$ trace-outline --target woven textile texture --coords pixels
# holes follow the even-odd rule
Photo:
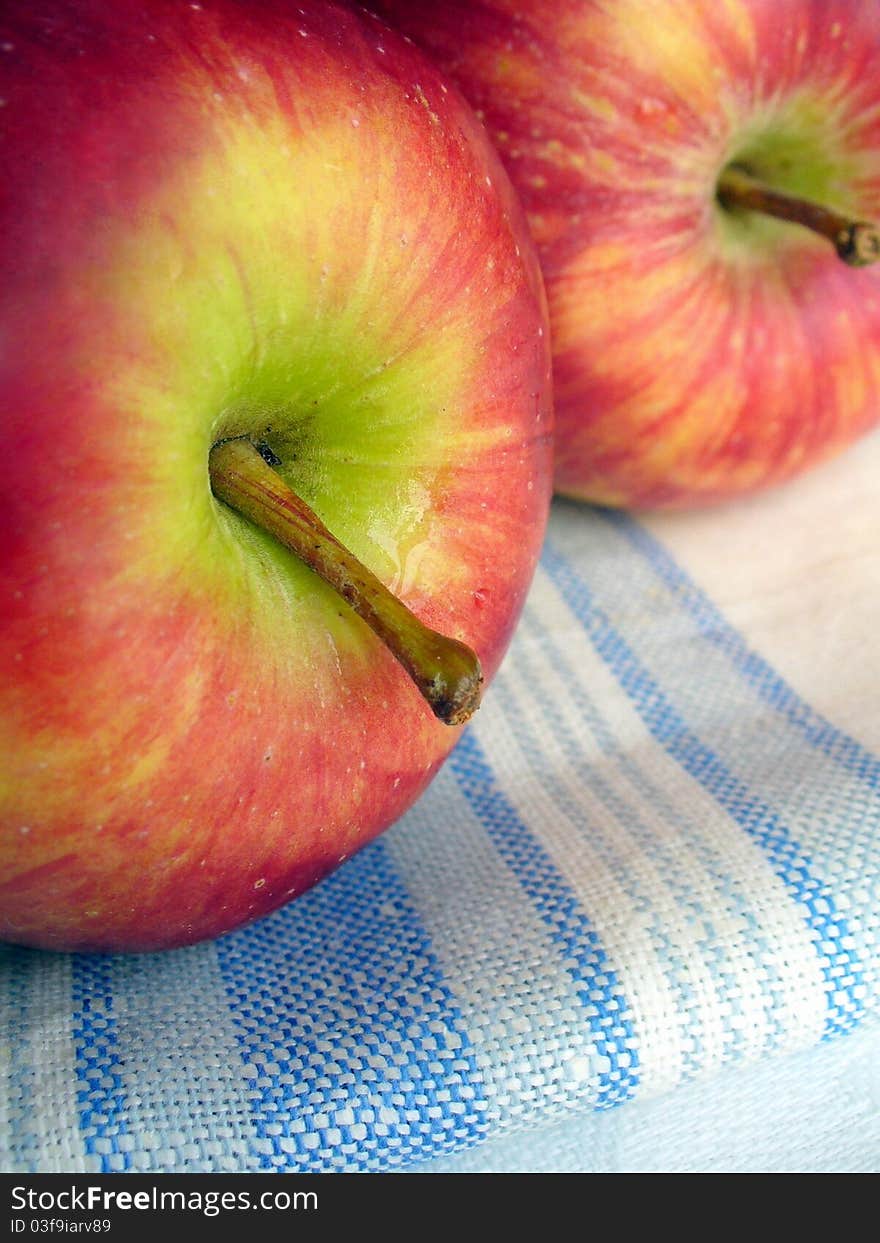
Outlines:
[[[880,1023],[880,655],[875,638],[880,592],[880,440],[875,436],[827,467],[773,495],[704,514],[636,519],[556,501],[539,572],[506,662],[475,721],[426,795],[404,820],[287,909],[213,944],[144,957],[59,955],[0,948],[0,1168],[7,1171],[378,1171],[480,1167],[480,1150],[527,1169],[510,1146],[533,1135],[558,1138],[612,1108],[623,1118],[653,1098],[686,1108],[698,1086],[764,1076],[817,1048],[839,1057]],[[755,1093],[755,1114],[766,1152],[771,1141]]]

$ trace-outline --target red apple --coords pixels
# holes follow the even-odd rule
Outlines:
[[[561,492],[615,506],[695,506],[781,482],[851,442],[880,418],[880,278],[876,270],[856,270],[841,263],[827,239],[719,196],[719,180],[742,169],[775,190],[831,211],[818,222],[831,237],[849,223],[880,216],[880,4],[875,0],[622,0],[604,4],[577,0],[378,0],[373,6],[423,45],[460,86],[482,116],[523,200],[541,256],[551,310],[556,400],[556,487]],[[864,233],[862,258],[877,257],[877,233]]]
[[[490,679],[502,657],[535,567],[550,497],[550,365],[543,286],[523,215],[479,123],[423,56],[376,20],[318,1],[7,0],[0,13],[2,362],[1,746],[0,937],[15,942],[65,949],[154,949],[209,938],[266,913],[298,894],[400,816],[423,790],[459,735],[430,711],[402,662],[449,721],[466,716],[445,702],[444,675],[472,647]],[[334,590],[280,543],[300,522],[308,546]],[[387,595],[387,587],[433,631],[431,635]],[[369,626],[337,594],[356,602]]]

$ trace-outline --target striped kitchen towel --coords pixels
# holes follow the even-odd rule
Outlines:
[[[9,947],[0,950],[0,1168],[6,1171],[373,1171],[480,1167],[480,1153],[581,1119],[584,1126],[602,1110],[632,1111],[651,1098],[690,1101],[695,1084],[767,1068],[827,1044],[830,1057],[880,1023],[880,654],[875,638],[880,595],[880,438],[875,436],[830,465],[775,494],[706,513],[637,519],[557,501],[536,580],[508,657],[480,712],[429,791],[404,820],[287,909],[215,943],[147,956],[54,955]]]

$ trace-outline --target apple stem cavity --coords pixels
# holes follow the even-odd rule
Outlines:
[[[266,451],[243,437],[216,442],[209,454],[210,485],[216,497],[268,533],[296,555],[338,593],[367,624],[402,665],[437,718],[449,726],[466,723],[479,706],[483,679],[479,659],[466,644],[438,633],[425,625],[327,529],[315,512],[296,495],[268,461]]]
[[[834,246],[839,258],[849,266],[858,267],[866,266],[880,259],[880,229],[868,222],[854,221],[823,206],[787,194],[769,187],[738,165],[730,165],[722,171],[717,184],[717,197],[722,206],[728,210],[745,209],[758,212],[801,225],[829,240]]]

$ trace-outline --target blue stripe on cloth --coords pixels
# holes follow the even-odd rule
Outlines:
[[[112,989],[112,956],[77,954],[72,956],[73,1035],[75,1046],[77,1093],[80,1115],[80,1126],[86,1151],[99,1159],[102,1172],[129,1170],[132,1144],[125,1111],[125,1096]]]
[[[809,744],[837,762],[850,773],[865,781],[873,790],[880,790],[880,760],[825,719],[799,697],[769,664],[746,644],[743,638],[656,539],[641,525],[627,515],[599,509],[596,513],[622,537],[648,564],[673,595],[678,603],[694,620],[700,635],[720,650],[767,704],[784,716],[787,721],[798,730]]]
[[[686,843],[680,837],[681,821],[665,790],[634,762],[629,749],[618,742],[606,716],[590,696],[580,674],[530,605],[526,607],[521,624],[522,636],[530,641],[518,651],[517,678],[524,680],[541,715],[550,724],[570,774],[604,806],[615,829],[606,847],[601,825],[583,823],[583,805],[565,794],[565,785],[543,755],[532,766],[532,778],[543,786],[547,795],[588,838],[591,849],[600,853],[614,870],[650,935],[657,955],[657,967],[673,986],[678,1005],[668,1021],[677,1028],[683,1078],[693,1077],[703,1069],[705,1054],[700,1023],[702,982],[693,980],[694,962],[675,953],[667,900],[686,916],[689,927],[703,929],[700,945],[701,962],[725,988],[725,1002],[735,1020],[743,1005],[735,984],[730,984],[729,946],[713,932],[718,910],[708,909],[700,900],[691,870],[681,864],[690,855],[711,878],[713,893],[724,898],[754,938],[751,949],[756,958],[766,955],[771,964],[777,953],[776,945],[762,943],[753,913],[744,902],[739,879],[730,870],[729,861],[705,843],[696,829],[688,832]],[[528,654],[533,643],[576,699],[576,712],[599,748],[599,762],[591,759],[596,747],[575,734],[552,690]],[[765,989],[763,1018],[771,1043],[781,1044],[786,1033],[771,990]],[[637,810],[639,799],[623,798],[607,778],[613,766],[657,817],[648,825]],[[724,1025],[725,1056],[733,1057],[748,1043],[745,1026],[734,1021]],[[645,890],[630,855],[634,844],[645,851],[656,871],[652,889]],[[512,731],[521,735],[524,748],[531,727],[509,703],[506,713]],[[505,677],[497,681],[494,692],[499,701],[509,699]],[[762,966],[761,979],[772,979],[774,973]],[[658,829],[658,821],[674,832],[668,837]]]
[[[597,1086],[607,1067],[597,1052],[569,963],[562,955],[552,926],[543,918],[468,800],[451,765],[445,765],[419,805],[382,838],[426,928],[468,1030],[485,1086],[484,1133],[488,1135],[571,1110],[594,1106]],[[486,746],[500,781],[512,798],[522,790],[516,756],[512,756],[492,710],[497,701],[494,693],[488,697],[473,727]],[[541,840],[567,877],[567,865],[553,853],[553,842],[546,841],[541,792],[534,790],[539,807],[517,805],[524,822]]]
[[[739,825],[759,843],[794,899],[801,904],[814,940],[826,986],[827,1009],[825,1037],[848,1031],[865,1015],[862,966],[853,950],[846,919],[837,907],[832,889],[813,874],[800,844],[794,840],[780,816],[731,771],[722,759],[698,737],[598,604],[585,580],[549,540],[545,547],[541,563],[575,617],[581,622],[596,650],[629,697],[651,734],[691,777],[698,781]]]
[[[599,1057],[605,1059],[606,1068],[598,1079],[596,1108],[609,1107],[632,1096],[638,1083],[638,1053],[628,1002],[599,940],[577,898],[541,844],[529,830],[500,786],[473,729],[467,731],[447,761],[469,804],[547,926],[575,984]]]
[[[362,849],[345,867],[274,915],[217,943],[217,954],[246,1072],[252,1079],[252,1126],[262,1169],[300,1172],[389,1170],[474,1143],[484,1135],[482,1082],[461,1016],[440,971],[428,938],[381,841]]]

